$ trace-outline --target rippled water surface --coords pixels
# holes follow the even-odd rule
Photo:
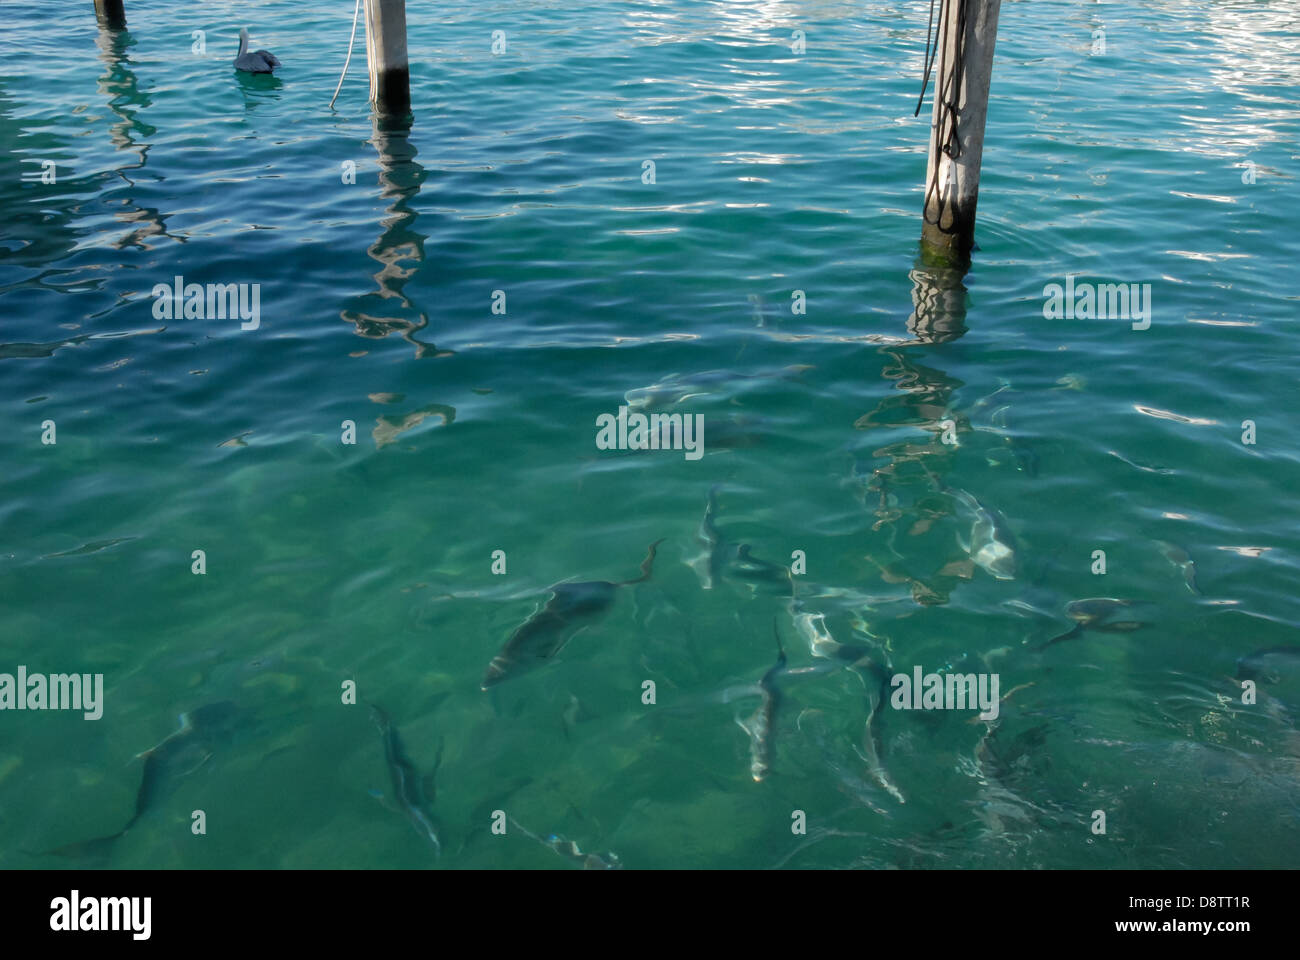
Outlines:
[[[917,257],[929,107],[916,119],[928,3],[817,2],[409,3],[412,122],[372,121],[362,45],[333,112],[326,108],[347,49],[352,4],[128,1],[129,32],[99,35],[89,5],[7,3],[0,24],[0,464],[0,671],[103,673],[104,716],[0,711],[0,864],[5,866],[576,867],[540,839],[554,833],[630,867],[1286,867],[1300,858],[1297,358],[1300,17],[1287,2],[1002,3],[973,267],[963,276]],[[629,581],[660,538],[650,578],[601,592],[608,604],[543,667],[481,691],[486,666],[559,581]],[[914,670],[997,674],[1003,699],[996,723],[967,710],[901,711],[882,701],[880,677]],[[646,411],[704,416],[704,452],[598,450],[595,419],[633,400]],[[1045,286],[1076,282],[1150,284],[1151,323],[1044,317]],[[413,771],[432,774],[441,859],[402,814],[369,703],[386,710]],[[208,316],[159,316],[155,285],[259,284],[260,327]],[[777,661],[775,629],[789,658],[770,728],[770,774],[750,777],[757,684]],[[978,508],[996,518],[1019,563],[1007,580],[972,562]],[[237,75],[230,66],[240,24],[285,64],[274,78]],[[823,630],[857,653],[834,660],[809,641]],[[1085,598],[1124,599],[1089,621]],[[145,770],[159,781],[133,821]]]

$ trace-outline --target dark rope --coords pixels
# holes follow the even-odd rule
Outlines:
[[[937,55],[939,78],[936,87],[936,105],[931,151],[936,158],[934,182],[928,184],[923,207],[923,217],[925,222],[938,227],[942,232],[953,232],[952,225],[946,229],[942,224],[951,202],[939,189],[940,155],[947,155],[952,162],[962,155],[959,129],[961,84],[964,71],[964,51],[970,0],[958,0],[956,25],[950,23],[941,5],[934,54],[930,59],[930,66]],[[957,32],[952,65],[948,64],[948,50],[950,31],[955,28]],[[928,213],[933,198],[936,206],[936,218],[931,220]],[[927,38],[927,55],[930,46]]]
[[[929,19],[927,26],[927,37],[925,55],[925,67],[923,77],[923,84],[914,113],[914,117],[919,115],[929,81],[934,60],[933,35],[935,0],[930,0]]]

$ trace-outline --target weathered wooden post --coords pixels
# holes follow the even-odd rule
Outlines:
[[[381,113],[404,114],[410,111],[409,71],[406,32],[405,0],[366,0],[367,54],[370,82],[370,100]]]
[[[1000,0],[940,0],[941,10],[935,48],[937,71],[923,213],[922,243],[950,256],[965,260],[973,245],[981,161]]]
[[[124,8],[124,0],[93,0],[98,21],[101,26],[110,29],[117,30],[126,29],[126,20]]]

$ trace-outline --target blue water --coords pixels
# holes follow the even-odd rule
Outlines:
[[[918,257],[930,101],[916,118],[928,3],[699,2],[408,4],[412,120],[372,120],[361,37],[335,110],[327,107],[347,50],[352,4],[127,1],[128,32],[99,34],[89,7],[10,2],[0,23],[0,384],[0,603],[6,617],[0,671],[103,673],[104,716],[0,711],[0,866],[576,868],[543,841],[552,832],[630,867],[1285,867],[1300,857],[1296,431],[1300,22],[1284,1],[1002,4],[972,265],[964,275]],[[1005,700],[994,724],[965,711],[895,711],[860,669],[778,675],[770,775],[751,779],[752,689],[776,661],[774,623],[793,669],[827,665],[799,630],[798,614],[817,614],[838,643],[861,645],[883,670],[997,673]],[[486,666],[559,581],[628,581],[661,537],[650,579],[613,590],[611,606],[542,667],[482,692]],[[704,416],[704,452],[598,450],[595,421],[654,385],[655,411]],[[1044,288],[1073,275],[1079,283],[1150,284],[1150,328],[1117,318],[1047,319]],[[214,317],[158,317],[154,286],[183,282],[260,285],[260,326]],[[367,703],[388,711],[413,770],[431,774],[442,857],[403,814]],[[1004,519],[1019,560],[1013,580],[971,563],[967,494]],[[700,524],[715,486],[717,530],[769,566],[733,564],[706,590]],[[240,25],[284,62],[274,78],[239,76],[230,67]],[[1089,597],[1133,601],[1069,640],[1071,602]],[[182,714],[230,701],[234,723],[173,738]],[[761,575],[804,554],[794,596]],[[165,775],[133,821],[149,749]],[[1168,541],[1194,562],[1196,593],[1159,544]],[[872,711],[880,771],[863,758]]]

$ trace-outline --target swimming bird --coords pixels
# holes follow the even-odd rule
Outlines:
[[[233,64],[237,70],[255,73],[272,73],[275,68],[281,66],[281,62],[272,54],[264,49],[248,53],[248,38],[247,29],[240,27],[240,43],[238,52]]]

